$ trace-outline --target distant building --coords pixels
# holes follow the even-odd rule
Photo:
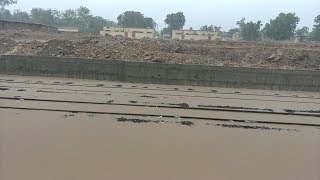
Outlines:
[[[103,36],[109,35],[114,36],[121,36],[125,37],[138,39],[147,38],[154,39],[155,35],[155,30],[150,28],[131,28],[113,27],[104,27],[102,32],[101,30],[100,34]]]
[[[58,30],[59,33],[63,32],[62,33],[68,32],[66,33],[78,33],[79,32],[79,28],[75,27],[59,27]]]
[[[41,24],[35,23],[29,23],[25,22],[13,21],[0,20],[0,30],[23,30],[38,31],[54,33],[56,33],[58,32],[58,28],[57,27],[49,26]]]
[[[219,34],[218,32],[201,31],[199,30],[173,30],[172,33],[172,39],[189,40],[215,40],[220,39]]]

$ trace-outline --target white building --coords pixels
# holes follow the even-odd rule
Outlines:
[[[189,40],[215,40],[220,39],[219,34],[218,32],[201,31],[199,30],[173,30],[172,33],[172,39]]]
[[[75,27],[59,27],[58,30],[58,32],[63,32],[66,33],[64,32],[71,33],[75,33],[79,32],[79,28]]]
[[[114,36],[121,36],[125,37],[138,39],[147,38],[153,39],[155,36],[155,30],[150,28],[145,28],[147,29],[141,28],[131,28],[113,27],[105,27],[102,29],[104,30],[99,33],[103,36],[109,35]]]

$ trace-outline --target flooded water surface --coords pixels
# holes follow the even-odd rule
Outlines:
[[[154,118],[146,121],[131,122],[121,116],[88,114],[78,114],[38,111],[8,110],[0,109],[0,180],[98,180],[102,179],[125,180],[148,180],[152,179],[159,180],[217,179],[224,180],[241,179],[246,180],[297,179],[320,180],[320,129],[314,127],[269,125],[259,124],[258,127],[271,127],[269,128],[240,128],[247,126],[243,124],[238,126],[224,126],[219,122],[194,120],[192,124],[179,119]],[[298,131],[281,131],[276,128],[296,130]]]

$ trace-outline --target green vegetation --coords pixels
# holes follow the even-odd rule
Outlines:
[[[4,7],[12,4],[16,4],[17,2],[17,0],[0,0],[0,8],[4,8]]]
[[[280,13],[274,20],[270,20],[270,23],[267,23],[264,29],[264,36],[270,38],[274,40],[288,40],[294,37],[294,33],[298,23],[299,23],[300,19],[300,18],[295,15],[295,13],[290,13],[284,14],[286,13]]]
[[[316,41],[320,41],[320,15],[318,15],[314,20],[315,26],[314,24],[313,30],[310,35],[310,39]]]
[[[122,27],[126,27],[143,28],[150,28],[155,29],[157,25],[153,19],[149,17],[145,17],[142,13],[133,11],[127,11],[122,14],[119,15],[117,19],[118,21],[118,25]]]
[[[297,29],[295,33],[296,37],[298,37],[300,41],[306,41],[309,35],[309,28],[305,26],[303,28],[299,29]]]
[[[251,21],[247,23],[245,22],[245,18],[242,18],[241,20],[237,22],[237,24],[239,27],[241,35],[244,40],[251,41],[255,41],[259,39],[260,37],[260,31],[261,25],[262,27],[261,21],[259,21],[255,23]]]
[[[169,29],[175,30],[179,30],[183,29],[184,26],[186,21],[183,12],[178,12],[176,13],[168,14],[165,20],[165,22],[168,26]]]
[[[117,18],[117,23],[103,18],[99,16],[94,16],[88,8],[84,7],[80,7],[77,9],[69,9],[61,12],[54,9],[33,8],[30,13],[18,10],[11,12],[3,7],[18,3],[17,0],[0,0],[0,19],[25,22],[39,23],[52,26],[67,27],[79,27],[80,32],[95,33],[99,32],[105,26],[115,26],[139,28],[149,28],[156,29],[158,24],[150,17],[145,17],[141,12],[133,11],[127,11],[121,14]],[[240,33],[242,40],[255,41],[263,39],[269,39],[278,41],[289,40],[295,37],[299,38],[300,41],[308,41],[306,40],[320,41],[320,14],[314,20],[314,25],[311,32],[309,32],[309,28],[305,26],[299,29],[296,29],[300,19],[295,13],[280,13],[275,19],[271,19],[270,22],[266,24],[262,30],[260,29],[263,25],[261,21],[253,22],[245,22],[245,18],[243,18],[237,22],[238,27],[225,32],[221,32],[222,26],[204,25],[199,29],[205,31],[218,32],[224,38],[232,38],[232,35],[236,33]],[[164,34],[171,34],[173,30],[181,30],[185,25],[186,19],[182,11],[176,13],[168,14],[164,21],[168,27],[163,28],[157,35],[159,37]]]
[[[98,32],[102,30],[103,26],[113,26],[117,24],[99,16],[92,15],[90,9],[85,7],[81,7],[75,10],[69,9],[65,11],[61,12],[57,10],[51,9],[33,8],[30,13],[25,12],[18,10],[14,11],[11,15],[11,12],[3,8],[0,11],[0,19],[16,21],[24,22],[28,22],[39,23],[52,26],[67,27],[78,27],[81,32],[94,33]]]

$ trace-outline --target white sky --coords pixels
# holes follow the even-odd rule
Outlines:
[[[26,11],[30,11],[32,7],[51,8],[60,10],[73,9],[83,6],[88,7],[94,15],[98,15],[111,20],[116,21],[117,16],[121,13],[128,10],[138,11],[142,12],[145,16],[152,17],[157,23],[160,29],[161,28],[165,27],[164,18],[165,20],[167,14],[180,11],[184,12],[186,19],[186,28],[192,27],[196,29],[206,24],[220,26],[225,30],[236,27],[236,21],[237,21],[244,17],[248,20],[256,21],[260,20],[265,23],[274,18],[281,12],[295,12],[300,18],[300,22],[299,27],[306,26],[312,28],[314,18],[320,14],[320,0],[191,0],[193,1],[185,0],[19,0],[18,4],[9,7],[10,10],[19,9]]]

